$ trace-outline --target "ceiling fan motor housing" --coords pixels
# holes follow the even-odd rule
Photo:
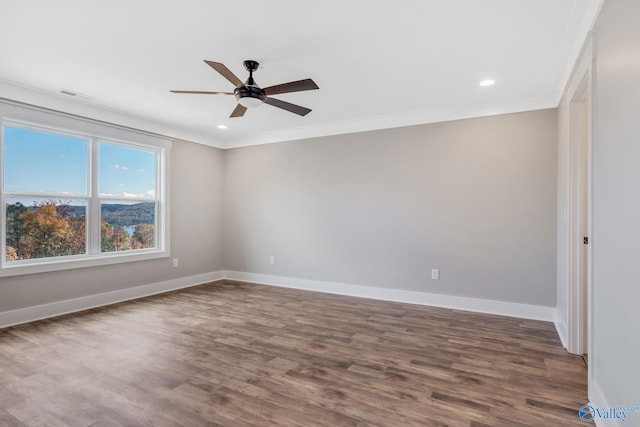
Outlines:
[[[248,108],[256,107],[262,105],[266,97],[264,90],[256,86],[250,86],[246,85],[235,89],[234,93],[239,104],[240,104]]]

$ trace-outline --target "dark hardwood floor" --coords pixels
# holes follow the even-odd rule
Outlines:
[[[0,330],[0,426],[322,426],[582,426],[576,410],[587,402],[585,364],[580,356],[572,356],[563,349],[551,323],[232,282],[216,283]]]

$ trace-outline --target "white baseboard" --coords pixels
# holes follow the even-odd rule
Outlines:
[[[2,312],[0,312],[0,328],[52,317],[116,303],[179,289],[190,287],[223,279],[223,271],[219,271],[191,276],[129,288],[55,302],[46,304]]]
[[[440,307],[492,314],[554,322],[556,318],[556,309],[552,307],[541,306],[499,301],[464,297],[376,287],[304,279],[224,270],[223,274],[226,279],[298,289],[390,301]]]
[[[568,333],[567,324],[563,318],[559,315],[557,315],[555,321],[554,319],[554,324],[562,344],[565,349],[568,349]]]
[[[124,289],[8,311],[0,312],[0,328],[98,307],[220,280],[227,279],[283,287],[382,300],[432,306],[515,317],[556,322],[556,308],[542,306],[430,293],[312,280],[269,275],[223,270]]]
[[[595,408],[611,408],[611,406],[605,397],[597,381],[591,380],[588,385],[588,391],[589,405]],[[640,422],[640,414],[634,413],[628,416],[635,418],[631,423],[627,422],[623,423],[614,418],[602,419],[604,418],[594,417],[595,425],[599,427],[620,427],[624,424],[629,426],[634,425],[639,425],[634,423]]]

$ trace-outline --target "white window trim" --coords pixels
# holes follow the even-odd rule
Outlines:
[[[169,197],[171,140],[160,136],[91,120],[29,106],[0,102],[0,120],[2,125],[15,126],[37,130],[46,130],[82,138],[90,138],[88,156],[98,155],[91,149],[101,142],[133,148],[151,149],[156,152],[157,198],[151,200],[140,198],[140,201],[150,201],[157,202],[156,215],[156,248],[104,253],[94,253],[96,248],[87,247],[87,254],[56,257],[0,263],[0,277],[40,273],[165,258],[170,257],[170,202]],[[5,196],[3,190],[2,174],[0,172],[0,191],[2,198],[0,213],[2,220],[0,255],[4,261],[6,241],[4,224],[6,216]],[[70,198],[87,200],[87,209],[90,210],[89,204],[104,201],[138,201],[116,197],[100,197],[94,189],[88,188],[89,196],[71,196]],[[100,226],[100,215],[89,215],[87,219],[87,233],[96,225],[89,222],[97,221],[98,231]],[[95,168],[88,171],[95,182],[97,172]],[[91,240],[87,234],[88,243],[96,245],[95,239]],[[96,163],[91,159],[87,159],[88,167]],[[0,165],[3,164],[2,150],[0,150]],[[3,136],[0,131],[0,144]]]

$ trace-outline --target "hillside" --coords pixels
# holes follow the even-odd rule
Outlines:
[[[155,210],[155,203],[146,202],[144,203],[138,203],[130,205],[120,204],[108,204],[102,206],[102,219],[111,225],[126,226],[141,224],[154,224]]]
[[[140,224],[154,224],[155,210],[155,203],[147,202],[142,203],[128,204],[118,204],[114,203],[102,205],[102,219],[108,223],[115,226],[134,226]],[[85,216],[86,212],[85,206],[76,206],[63,204],[66,215],[71,216],[80,217]],[[22,208],[32,212],[36,210],[34,206],[27,206]],[[7,204],[7,209],[10,210],[11,204]],[[58,212],[61,208],[59,204]]]

